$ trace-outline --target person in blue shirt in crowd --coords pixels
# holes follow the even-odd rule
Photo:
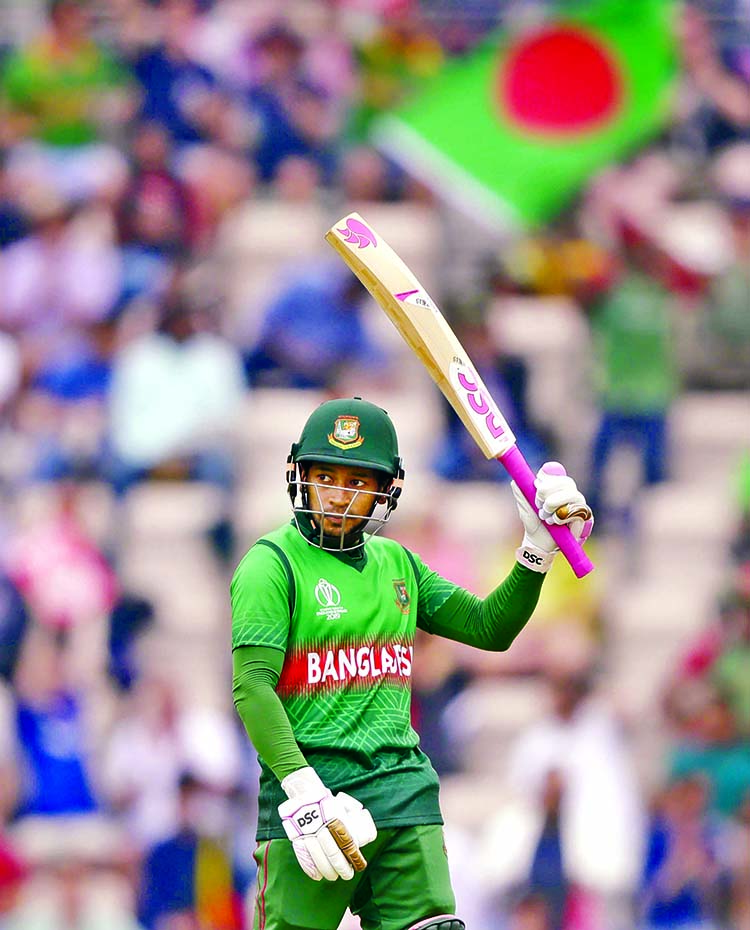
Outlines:
[[[179,782],[180,822],[175,833],[147,851],[141,867],[137,908],[138,919],[146,930],[158,930],[171,917],[178,915],[194,919],[197,926],[215,927],[224,930],[240,930],[244,925],[242,910],[242,896],[246,890],[247,878],[242,879],[236,871],[220,837],[212,834],[214,827],[210,813],[215,807],[205,786],[191,772],[184,772]]]
[[[141,87],[143,95],[140,114],[140,119],[161,123],[178,146],[199,143],[206,140],[211,102],[218,87],[217,79],[209,69],[189,58],[175,33],[165,29],[162,43],[154,47],[141,50],[131,63],[132,71]]]
[[[16,741],[21,755],[21,780],[14,818],[92,815],[100,810],[89,768],[89,737],[82,705],[75,688],[67,681],[66,660],[67,639],[63,631],[55,631],[37,626],[29,634],[14,676]]]
[[[722,866],[719,854],[721,839],[716,823],[708,814],[708,784],[700,775],[675,778],[666,788],[651,822],[649,830],[640,897],[643,930],[712,930],[720,918],[720,903],[728,900],[727,876]]]
[[[258,139],[253,155],[261,183],[271,183],[279,166],[289,156],[307,157],[318,167],[324,185],[332,182],[337,166],[336,141],[339,125],[326,92],[307,78],[301,69],[301,61],[305,48],[303,40],[286,25],[273,25],[256,37],[250,48],[250,55],[257,72],[248,90],[247,99],[251,113],[258,125]]]
[[[344,368],[356,369],[361,375],[376,372],[384,367],[386,360],[383,352],[371,339],[364,324],[362,304],[367,292],[351,272],[339,262],[333,264],[318,262],[301,270],[287,285],[265,313],[257,343],[244,355],[245,370],[249,385],[316,389],[332,388]]]

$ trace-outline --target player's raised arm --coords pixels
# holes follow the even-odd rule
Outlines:
[[[575,483],[559,463],[551,462],[541,466],[535,477],[535,508],[513,481],[512,488],[524,531],[521,544],[516,550],[517,563],[507,577],[484,599],[458,587],[434,612],[430,610],[430,588],[441,584],[438,576],[428,571],[421,572],[421,582],[425,589],[420,626],[428,632],[488,651],[504,651],[509,647],[531,617],[536,606],[544,578],[559,550],[548,530],[549,525],[568,525],[574,538],[583,544],[589,536],[594,522],[593,514]]]

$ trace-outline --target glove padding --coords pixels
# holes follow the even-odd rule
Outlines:
[[[281,783],[289,798],[278,807],[285,831],[292,844],[300,866],[311,879],[334,881],[338,878],[350,880],[356,871],[363,871],[367,863],[359,848],[376,839],[377,830],[370,814],[359,801],[342,792],[334,796],[323,784],[314,769],[307,767],[288,775]]]
[[[583,543],[590,535],[594,522],[593,514],[572,478],[567,476],[563,466],[555,462],[544,463],[537,473],[534,483],[536,490],[535,503],[536,513],[514,481],[510,483],[525,532],[521,546],[516,552],[517,560],[527,567],[539,572],[548,572],[558,548],[544,524],[568,525],[576,539]]]

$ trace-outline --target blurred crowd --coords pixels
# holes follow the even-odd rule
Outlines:
[[[139,485],[208,484],[217,501],[204,538],[206,569],[226,578],[247,545],[234,519],[244,475],[237,436],[244,405],[258,388],[334,395],[351,383],[399,385],[392,348],[367,326],[365,292],[339,265],[294,252],[294,232],[322,213],[332,220],[355,204],[397,205],[438,213],[437,197],[367,142],[372,122],[501,25],[515,29],[559,7],[543,0],[500,2],[307,0],[287,5],[237,0],[64,0],[5,2],[0,5],[0,669],[0,922],[2,930],[234,930],[248,926],[257,763],[229,703],[218,707],[192,703],[175,680],[169,642],[158,663],[146,661],[143,647],[163,632],[159,604],[131,585],[122,569],[129,551],[128,500]],[[485,668],[477,658],[424,640],[415,674],[414,722],[440,774],[457,777],[471,769],[455,718],[460,699],[483,676],[529,676],[550,689],[550,710],[518,734],[504,762],[507,789],[479,839],[448,830],[448,845],[473,866],[455,876],[470,927],[516,930],[743,930],[750,927],[750,457],[738,462],[734,537],[727,540],[725,590],[716,594],[716,615],[664,677],[663,705],[652,709],[666,733],[660,785],[644,786],[606,683],[606,618],[597,592],[574,593],[552,578],[551,609],[568,636],[583,639],[575,660],[555,661],[535,639],[520,646],[511,666]],[[534,466],[582,446],[562,419],[544,415],[529,359],[512,347],[508,320],[552,302],[567,309],[582,329],[569,358],[576,380],[564,385],[593,415],[579,474],[604,540],[616,531],[638,539],[635,491],[671,479],[670,411],[684,391],[750,391],[750,8],[744,0],[694,0],[679,9],[680,85],[671,126],[646,149],[598,174],[569,210],[542,230],[505,236],[501,246],[477,250],[473,290],[439,296]],[[244,287],[237,238],[255,216],[279,209],[296,271],[278,273],[265,291]],[[502,480],[445,406],[441,434],[428,454],[432,476],[448,485]],[[479,554],[420,517],[401,536],[435,568],[477,591],[488,586]],[[637,455],[636,486],[623,489],[616,455],[624,445]]]

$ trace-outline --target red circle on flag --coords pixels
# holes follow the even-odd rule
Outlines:
[[[578,28],[554,26],[534,33],[511,48],[498,73],[497,91],[506,114],[518,125],[529,131],[553,134],[580,132],[597,128],[609,119],[618,108],[622,97],[622,87],[618,68],[609,52],[596,37]]]

